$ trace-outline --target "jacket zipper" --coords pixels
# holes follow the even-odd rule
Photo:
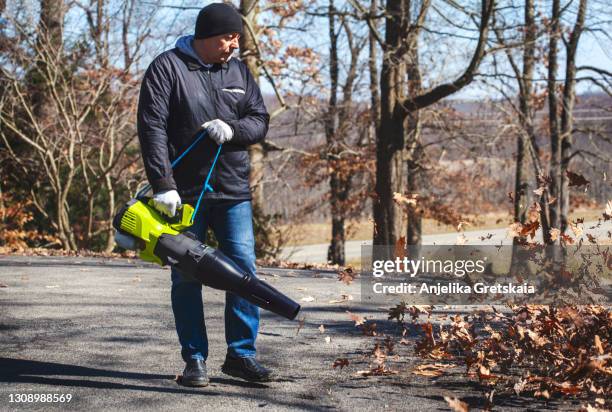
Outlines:
[[[209,97],[212,104],[213,111],[216,119],[218,119],[218,115],[217,111],[216,106],[215,92],[212,85],[212,77],[211,73],[210,68],[206,68],[207,76],[207,81],[209,89]],[[212,182],[211,187],[216,191],[217,175],[216,171],[213,171],[213,174],[211,178]],[[214,152],[213,155],[214,157]]]

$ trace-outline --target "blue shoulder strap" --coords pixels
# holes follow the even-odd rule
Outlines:
[[[205,192],[214,192],[213,188],[209,184],[209,182],[221,151],[223,145],[219,145],[217,151],[210,169],[207,175],[202,189],[190,220],[192,224],[199,208],[201,201]],[[171,167],[174,169],[177,164],[182,160],[184,156],[196,146],[206,135],[206,131],[202,131],[190,145],[187,149],[186,149],[171,163]],[[147,184],[146,186],[137,193],[136,197],[138,198],[151,189],[151,185]]]

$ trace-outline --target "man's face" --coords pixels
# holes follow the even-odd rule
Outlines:
[[[235,49],[239,48],[240,33],[229,33],[203,39],[203,44],[204,52],[207,58],[207,63],[224,63],[228,61],[232,55]]]

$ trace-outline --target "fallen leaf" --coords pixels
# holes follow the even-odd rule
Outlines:
[[[316,299],[312,296],[307,296],[302,298],[301,297],[301,301],[306,302],[312,302]]]
[[[413,370],[412,373],[416,375],[431,377],[438,377],[444,374],[444,372],[445,371],[436,369],[437,370]]]
[[[549,340],[530,329],[526,329],[527,336],[528,336],[538,347],[543,346],[551,342]]]
[[[569,236],[564,234],[560,234],[561,240],[562,242],[570,245],[574,243],[574,239]]]
[[[363,377],[372,376],[382,376],[398,374],[400,372],[386,368],[384,365],[380,365],[376,367],[369,370],[365,370],[357,371],[356,374],[358,376],[365,376]]]
[[[529,207],[527,214],[527,217],[529,222],[539,222],[540,220],[541,207],[540,207],[539,203],[535,202]]]
[[[387,357],[387,355],[379,343],[377,343],[374,348],[370,355],[374,358],[374,362],[379,365],[385,364],[384,363]]]
[[[346,311],[346,312],[349,316],[351,320],[355,322],[355,326],[358,326],[363,324],[366,320],[365,318],[361,316],[350,312],[351,311]]]
[[[528,382],[528,380],[524,379],[520,379],[514,386],[513,388],[517,396],[525,389],[526,385]]]
[[[455,412],[468,412],[469,410],[469,405],[465,402],[464,402],[459,399],[454,397],[444,396],[445,401],[446,401],[451,409]]]
[[[604,220],[606,221],[612,219],[612,200],[609,200],[606,204],[605,210],[603,214]]]
[[[571,222],[569,222],[569,225],[572,231],[577,238],[583,235],[583,229],[577,224],[575,224]]]
[[[425,364],[417,366],[416,368],[412,370],[412,373],[417,375],[435,377],[443,375],[445,373],[445,369],[451,368],[457,366],[454,364],[447,364],[435,363],[433,364]]]
[[[575,382],[583,378],[587,378],[597,371],[602,372],[608,375],[612,375],[612,371],[607,370],[603,365],[605,361],[601,359],[602,357],[592,358],[587,361],[577,365],[574,369],[569,376],[569,379],[574,382]]]
[[[467,237],[463,233],[457,237],[456,245],[463,245],[467,243],[468,241]]]
[[[599,335],[595,335],[594,338],[594,345],[597,350],[599,355],[604,355],[604,349],[600,338]]]
[[[341,369],[349,365],[349,360],[346,358],[338,358],[333,362],[332,366],[335,370],[336,367],[338,367]]]
[[[562,384],[557,386],[557,389],[562,393],[568,395],[574,395],[579,394],[582,390],[580,386],[574,385],[569,382],[563,382]]]
[[[296,336],[298,335],[300,331],[303,327],[304,326],[306,317],[304,317],[298,321],[298,326],[296,330]]]
[[[364,335],[369,336],[377,336],[376,327],[376,323],[370,322],[372,323],[366,323],[360,326],[361,329]]]
[[[411,197],[410,198],[401,194],[402,193],[394,192],[393,195],[393,201],[397,203],[397,204],[409,206],[416,206],[417,202],[416,197],[416,195],[410,195]]]
[[[352,283],[357,276],[357,274],[352,267],[351,268],[350,266],[339,272],[338,273],[338,280],[348,285]]]
[[[559,238],[560,233],[561,233],[559,229],[555,228],[551,228],[549,232],[551,240],[552,241],[554,242],[555,241]]]
[[[396,258],[403,259],[406,255],[406,238],[403,236],[396,241],[395,246],[395,250],[394,254]]]
[[[468,226],[471,224],[468,222],[464,221],[460,221],[457,226],[457,231],[462,231],[464,230],[464,226]]]
[[[343,303],[348,301],[352,301],[354,299],[352,295],[348,294],[342,294],[340,299],[331,300],[327,303],[333,304],[338,303]]]
[[[517,237],[519,237],[522,230],[522,224],[519,222],[515,222],[510,225],[507,230],[508,230],[508,237],[512,238]]]
[[[531,222],[524,225],[523,226],[520,233],[521,236],[529,236],[533,239],[535,236],[536,232],[540,225],[539,221],[534,221],[536,222]]]

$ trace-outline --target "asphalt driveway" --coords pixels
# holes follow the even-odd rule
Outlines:
[[[360,301],[358,282],[347,286],[337,280],[334,273],[292,270],[262,269],[259,276],[302,303],[303,310],[296,321],[288,321],[270,313],[263,313],[258,344],[259,360],[278,372],[278,379],[268,384],[253,384],[226,376],[219,371],[225,355],[223,327],[223,292],[205,288],[205,314],[210,344],[210,356],[207,362],[211,383],[207,388],[193,389],[180,386],[174,381],[183,366],[175,333],[169,294],[169,270],[126,260],[0,256],[0,410],[186,410],[207,409],[239,411],[263,409],[268,410],[449,410],[443,395],[457,396],[477,408],[482,405],[482,393],[475,383],[467,382],[460,372],[438,380],[409,373],[417,362],[408,346],[398,345],[392,367],[400,373],[391,376],[363,377],[355,372],[368,368],[372,359],[367,356],[376,340],[387,333],[393,335],[396,325],[387,320],[383,309],[363,305]],[[496,410],[508,410],[576,408],[576,404],[534,403],[533,398],[514,398],[502,402]],[[70,403],[14,402],[16,394],[71,394]],[[364,336],[346,314],[347,310],[377,321],[379,336]],[[350,359],[350,366],[332,369],[333,362],[340,357]]]

